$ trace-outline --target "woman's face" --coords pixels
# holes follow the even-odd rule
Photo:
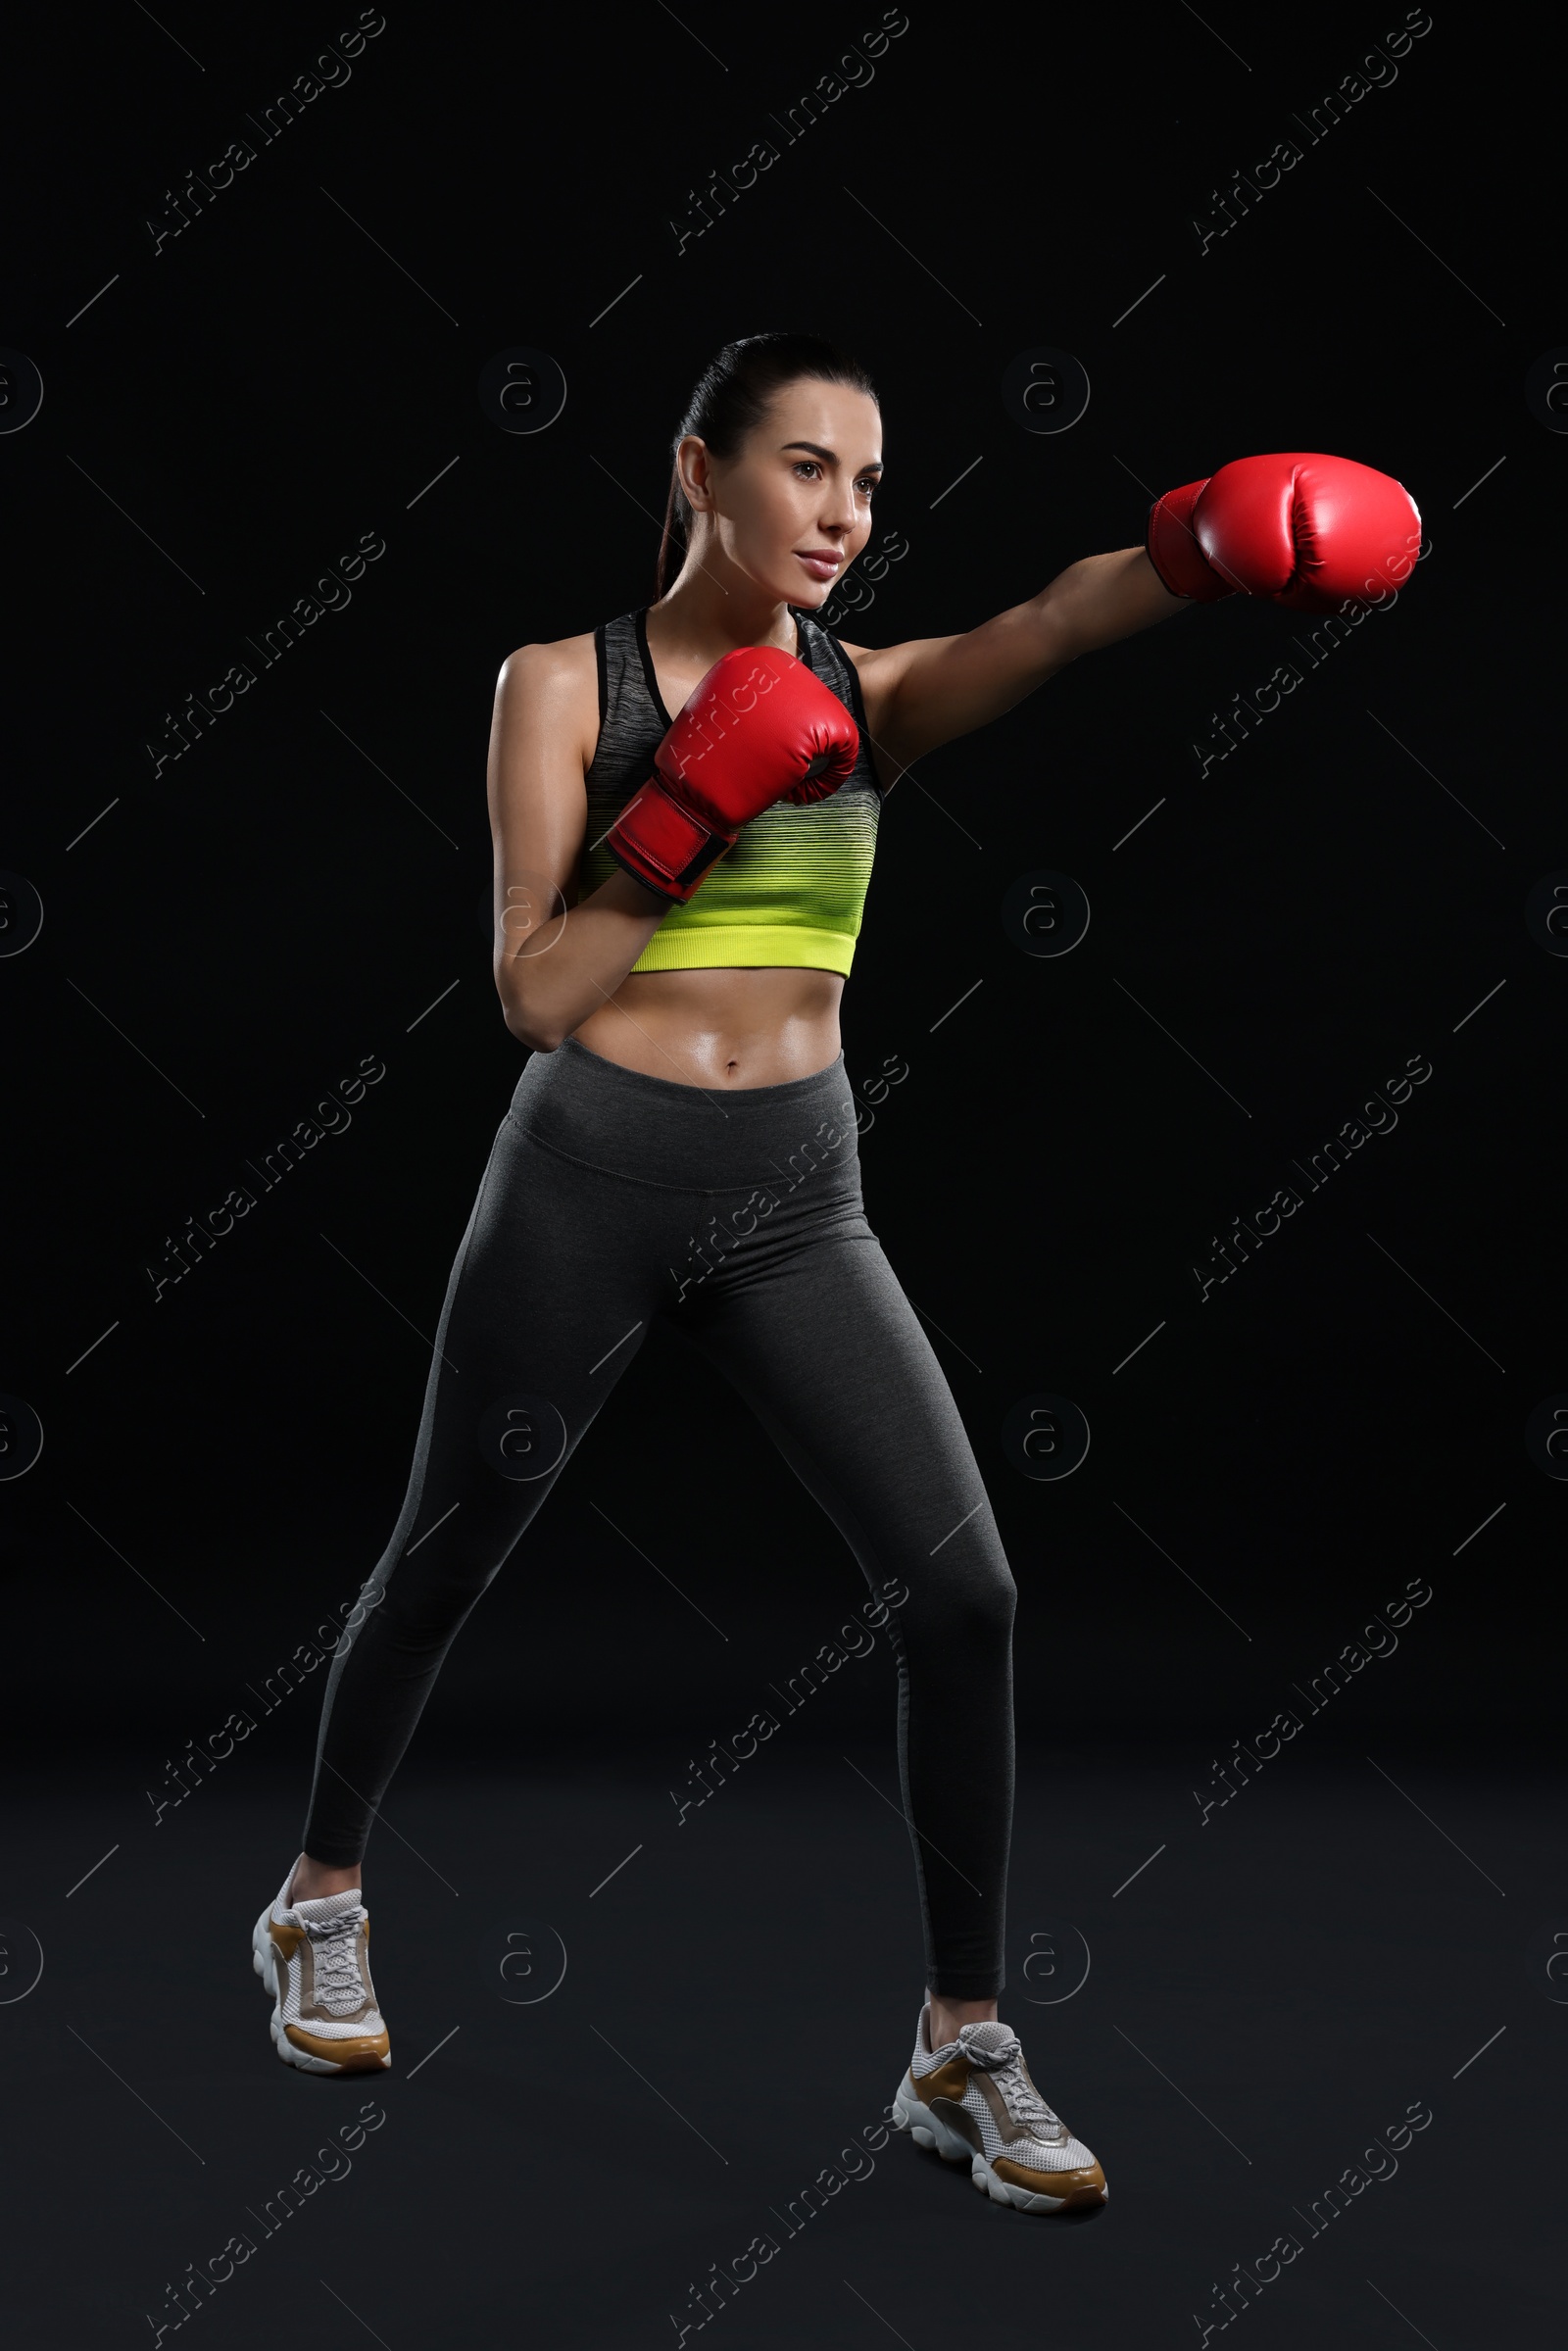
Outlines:
[[[682,479],[695,514],[707,516],[712,550],[770,598],[809,610],[822,606],[870,536],[873,493],[881,474],[880,412],[874,400],[847,386],[803,377],[780,390],[734,459],[712,457],[700,437],[688,436],[679,446]]]

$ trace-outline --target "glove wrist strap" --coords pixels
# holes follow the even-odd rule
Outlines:
[[[713,830],[673,799],[657,775],[650,777],[608,833],[604,844],[619,864],[637,880],[676,904],[687,903],[718,857],[734,845],[739,834]]]
[[[1206,477],[1162,495],[1150,510],[1145,547],[1153,569],[1169,592],[1192,601],[1214,601],[1238,591],[1209,563],[1194,532],[1190,515],[1207,481]]]

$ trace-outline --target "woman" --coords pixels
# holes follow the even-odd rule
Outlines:
[[[1367,570],[1403,549],[1415,510],[1388,477],[1331,459],[1248,459],[1156,503],[1148,545],[1076,562],[1038,596],[964,634],[875,649],[845,645],[811,618],[867,542],[883,461],[877,396],[858,365],[817,337],[769,333],[727,345],[702,377],[677,436],[655,603],[585,635],[520,648],[500,671],[488,769],[498,908],[494,973],[508,1028],[529,1052],[449,1280],[404,1510],[333,1659],[303,1849],[254,1933],[279,2056],[310,2072],[384,2067],[391,2057],[368,1974],[361,1865],[368,1829],[450,1643],[657,1319],[681,1331],[737,1386],[850,1544],[886,1612],[900,1666],[899,1754],[924,1925],[927,1994],[895,2117],[998,2199],[1034,2212],[1102,2201],[1103,2172],[1034,2089],[1015,2035],[998,2018],[1013,1781],[1010,1648],[1015,1588],[963,1426],[931,1348],[864,1217],[838,1022],[885,796],[922,754],[996,717],[1077,656],[1243,586],[1301,605],[1373,589]],[[701,1444],[674,1473],[677,1504],[702,1482]]]

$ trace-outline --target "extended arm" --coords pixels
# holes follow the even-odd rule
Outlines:
[[[1102,648],[1182,612],[1187,600],[1167,590],[1142,548],[1128,548],[1074,562],[1032,598],[958,635],[911,641],[862,656],[860,667],[868,702],[878,709],[875,738],[892,781],[923,754],[999,716],[1080,655]]]
[[[1069,566],[1034,598],[958,636],[913,641],[873,653],[855,649],[888,783],[924,753],[1001,714],[1072,660],[1171,615],[1185,605],[1246,592],[1297,610],[1325,611],[1348,599],[1377,603],[1408,575],[1420,545],[1420,515],[1400,483],[1354,461],[1315,454],[1284,453],[1237,461],[1154,502],[1146,547],[1087,559]]]

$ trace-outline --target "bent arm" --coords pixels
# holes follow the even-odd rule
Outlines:
[[[487,790],[494,850],[494,977],[509,1031],[531,1050],[552,1051],[617,989],[669,909],[668,902],[619,869],[579,904],[575,897],[587,822],[586,764],[591,753],[585,708],[593,700],[579,664],[562,646],[529,644],[508,658],[498,677],[488,759]]]
[[[861,674],[869,705],[873,695],[878,709],[877,745],[894,777],[925,753],[999,716],[1078,657],[1137,632],[1185,609],[1188,602],[1165,589],[1142,546],[1086,558],[1068,566],[1035,597],[959,635],[918,640],[863,655]]]

